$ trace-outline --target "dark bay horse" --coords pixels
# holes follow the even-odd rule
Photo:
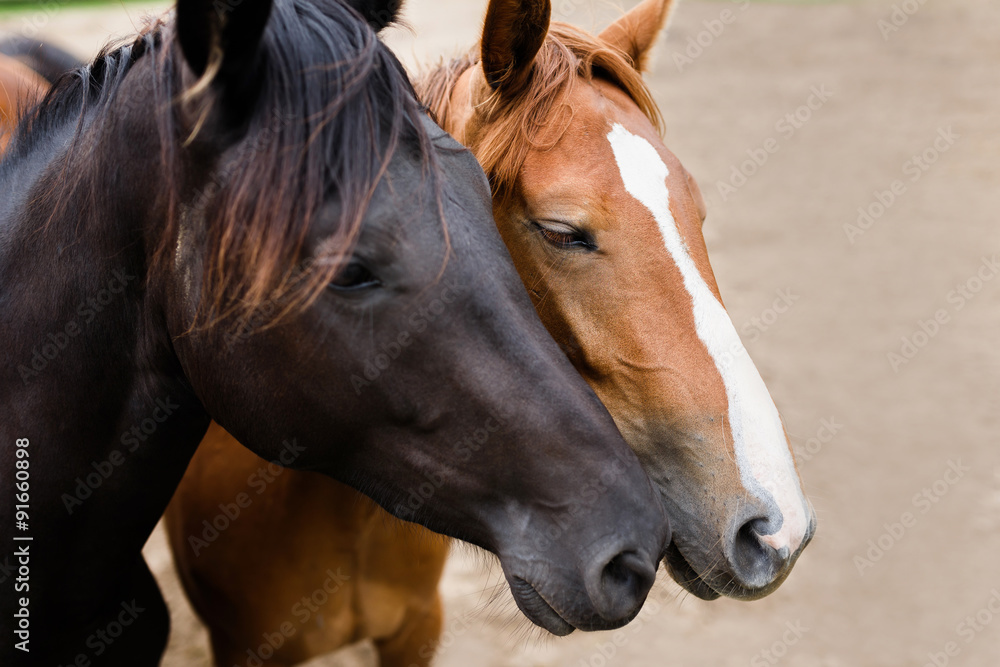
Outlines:
[[[4,370],[0,378],[0,486],[9,500],[0,507],[1,560],[20,566],[24,581],[3,583],[0,664],[155,665],[163,651],[168,625],[166,608],[140,552],[213,417],[263,459],[325,474],[359,489],[393,512],[497,553],[520,607],[532,620],[556,633],[619,626],[637,613],[670,535],[653,488],[611,418],[538,321],[494,226],[487,182],[474,158],[426,118],[401,67],[356,10],[333,0],[178,1],[175,20],[155,25],[58,82],[22,120],[0,165],[0,330]],[[455,444],[482,428],[492,435],[473,457],[457,466]],[[386,20],[379,7],[359,5],[371,22]],[[384,367],[381,381],[364,380],[368,364]]]
[[[759,598],[778,588],[814,533],[813,511],[804,496],[778,413],[724,310],[700,229],[706,213],[697,183],[664,145],[658,131],[659,112],[640,75],[674,5],[670,0],[647,0],[596,37],[559,22],[549,26],[549,3],[541,0],[492,0],[479,48],[430,72],[417,83],[418,91],[444,127],[471,148],[491,178],[495,219],[543,322],[601,398],[657,483],[674,528],[668,566],[675,580],[699,597]],[[384,666],[429,664],[442,621],[436,586],[447,554],[447,543],[387,518],[346,488],[319,477],[288,471],[261,493],[264,500],[243,511],[238,524],[205,549],[196,542],[204,525],[262,464],[221,428],[212,428],[166,514],[171,543],[186,590],[211,631],[218,664],[231,665],[330,569],[352,574],[324,603],[309,631],[287,642],[266,665],[289,665],[366,637],[374,640]],[[246,551],[258,554],[251,563],[241,557]]]

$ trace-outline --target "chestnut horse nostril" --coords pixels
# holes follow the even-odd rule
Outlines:
[[[591,597],[598,612],[605,620],[623,622],[629,620],[638,611],[655,579],[656,565],[651,559],[635,551],[630,550],[618,553],[601,567],[597,575],[596,587],[591,586]]]
[[[732,564],[734,572],[745,587],[758,588],[769,585],[786,566],[791,556],[791,550],[786,544],[776,549],[766,537],[772,532],[770,519],[754,518],[742,525],[736,534],[732,550]]]

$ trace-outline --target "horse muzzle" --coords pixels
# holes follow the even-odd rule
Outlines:
[[[538,564],[526,567],[532,574],[516,574],[520,569],[516,565],[509,571],[505,565],[504,570],[517,606],[530,621],[559,637],[569,634],[574,630],[595,631],[616,629],[628,623],[638,614],[655,579],[658,559],[643,550],[617,547],[609,549],[586,564],[580,572],[553,576],[553,570],[549,568],[545,576],[540,576]]]
[[[673,579],[690,593],[704,600],[714,600],[721,596],[744,600],[756,600],[771,594],[781,585],[790,573],[799,556],[814,536],[816,528],[815,515],[810,508],[809,522],[805,535],[794,552],[786,545],[773,545],[765,532],[764,522],[758,518],[748,520],[722,541],[724,546],[722,554],[707,554],[696,548],[691,549],[691,556],[686,556],[682,535],[675,536],[663,557]],[[698,567],[705,561],[716,565],[706,567]]]

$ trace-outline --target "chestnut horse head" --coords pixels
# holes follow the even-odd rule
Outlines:
[[[696,182],[661,140],[659,111],[640,75],[675,3],[671,0],[646,0],[597,36],[562,23],[551,23],[549,0],[494,0],[489,4],[481,48],[430,73],[419,85],[421,95],[446,130],[472,149],[492,181],[496,222],[542,320],[608,408],[659,490],[674,531],[666,562],[674,578],[697,596],[710,600],[722,595],[751,600],[769,594],[782,582],[814,533],[814,513],[804,494],[779,413],[724,308],[702,234],[705,206]]]

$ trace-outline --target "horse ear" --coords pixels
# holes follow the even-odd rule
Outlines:
[[[345,0],[346,4],[358,12],[372,27],[376,33],[397,21],[403,4],[403,0]]]
[[[623,52],[630,57],[635,68],[641,72],[645,70],[648,63],[650,53],[660,33],[665,27],[676,5],[675,0],[645,0],[613,23],[599,35],[601,40]]]
[[[256,78],[260,43],[272,8],[272,0],[178,0],[176,14],[177,36],[184,56],[190,68],[199,79],[208,76],[206,82],[222,86],[229,94],[236,93],[237,98]]]
[[[483,71],[487,82],[492,89],[508,91],[517,90],[526,82],[535,57],[543,44],[548,31],[551,15],[551,0],[491,0],[488,7],[483,30],[481,46],[481,58]]]

